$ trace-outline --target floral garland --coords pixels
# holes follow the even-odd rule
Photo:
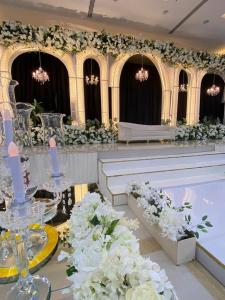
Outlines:
[[[137,228],[137,221],[123,218],[123,213],[115,211],[110,204],[103,199],[100,194],[94,193],[88,193],[80,204],[75,204],[69,221],[70,233],[69,241],[73,250],[68,253],[62,250],[58,260],[67,259],[69,264],[67,274],[72,283],[70,288],[76,300],[130,300],[135,299],[144,300],[148,299],[157,300],[177,299],[175,293],[171,284],[168,280],[164,270],[160,269],[159,265],[153,262],[148,258],[143,258],[139,252],[139,243],[131,231]]]
[[[202,140],[215,139],[213,140],[219,139],[223,139],[225,136],[225,125],[221,124],[222,123],[214,124],[210,124],[198,123],[200,124],[188,125],[181,125],[177,127],[176,132],[176,140],[181,140],[185,141],[192,140]]]
[[[176,47],[173,42],[163,42],[145,39],[138,39],[132,36],[122,35],[112,35],[105,32],[76,32],[62,28],[57,25],[49,27],[38,27],[31,25],[26,25],[19,22],[12,22],[8,21],[2,23],[0,27],[0,44],[7,46],[17,43],[30,44],[34,43],[46,47],[53,47],[60,50],[75,53],[83,51],[89,48],[94,48],[104,54],[110,53],[114,56],[117,56],[122,53],[133,52],[151,52],[160,56],[162,60],[172,64],[179,64],[185,67],[195,67],[201,69],[224,71],[225,69],[225,55],[211,54],[207,52],[191,50]]]
[[[207,232],[207,227],[212,227],[212,224],[208,220],[208,216],[203,216],[200,223],[193,226],[191,216],[192,215],[185,213],[192,208],[191,204],[189,202],[185,202],[182,206],[178,207],[174,207],[171,200],[162,190],[158,191],[156,189],[152,188],[149,182],[141,183],[142,184],[135,183],[128,185],[127,190],[128,194],[130,194],[136,199],[138,207],[142,207],[144,210],[143,216],[147,219],[150,225],[157,224],[160,228],[162,232],[162,235],[174,241],[177,241],[191,237],[199,238],[199,231],[203,232]]]

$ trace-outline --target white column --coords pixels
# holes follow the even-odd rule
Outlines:
[[[77,88],[76,81],[76,77],[69,77],[69,88],[70,100],[70,104],[71,116],[73,121],[77,121],[78,117],[77,108],[77,101],[76,92]]]
[[[109,107],[108,90],[108,79],[101,79],[101,111],[102,121],[107,127],[109,124]]]
[[[117,121],[118,123],[120,120],[120,109],[119,105],[120,97],[119,87],[113,87],[111,88],[112,94],[112,119]]]
[[[162,110],[161,119],[166,121],[167,120],[172,118],[172,111],[173,107],[172,98],[172,92],[169,88],[169,90],[164,90],[162,93]]]

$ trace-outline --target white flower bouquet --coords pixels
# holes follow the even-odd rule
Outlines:
[[[99,194],[95,193],[88,193],[81,203],[75,205],[73,209],[69,223],[70,232],[69,242],[73,250],[69,253],[62,251],[59,257],[59,260],[67,258],[69,266],[67,273],[72,283],[70,288],[76,300],[124,300],[138,300],[155,299],[160,300],[173,299],[177,299],[172,286],[167,277],[164,270],[160,269],[159,265],[153,262],[148,258],[143,258],[139,252],[139,244],[131,230],[136,227],[136,223],[123,218],[123,213],[115,211],[109,203],[103,200]]]

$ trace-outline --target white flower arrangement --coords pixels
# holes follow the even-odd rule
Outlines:
[[[211,124],[197,123],[199,124],[189,125],[179,125],[176,130],[176,140],[184,140],[182,141],[197,140],[222,139],[225,137],[225,125],[220,123],[215,124]]]
[[[212,227],[212,224],[208,220],[208,216],[203,216],[200,223],[194,225],[192,222],[191,215],[187,211],[193,208],[189,202],[185,202],[182,206],[176,207],[173,204],[170,198],[161,190],[159,191],[151,187],[150,182],[144,183],[133,183],[128,185],[127,189],[127,193],[132,195],[136,199],[138,207],[142,207],[144,211],[143,215],[149,223],[149,225],[158,225],[161,230],[163,236],[173,241],[177,241],[191,237],[199,238],[199,231],[203,232],[207,232],[207,227]]]
[[[71,30],[65,29],[57,25],[49,27],[36,26],[30,25],[25,25],[20,22],[14,22],[8,21],[2,23],[0,26],[0,44],[7,46],[17,43],[30,44],[37,44],[46,47],[50,46],[54,48],[69,52],[75,53],[83,51],[89,48],[93,48],[97,49],[104,54],[110,53],[114,56],[128,52],[151,52],[157,54],[165,61],[171,64],[179,64],[185,67],[190,67],[192,66],[201,69],[224,71],[225,69],[225,55],[211,54],[207,52],[191,50],[176,47],[172,42],[162,42],[154,40],[142,39],[138,39],[132,36],[122,35],[114,35],[104,32],[75,32]]]
[[[139,252],[139,244],[131,230],[137,226],[136,222],[129,222],[129,220],[123,218],[123,213],[115,211],[110,204],[103,199],[100,194],[94,193],[88,193],[82,201],[74,206],[69,222],[70,232],[69,242],[72,250],[68,253],[64,251],[60,252],[59,260],[67,258],[69,266],[67,273],[72,284],[69,289],[73,294],[75,300],[131,300],[135,299],[144,300],[149,299],[158,300],[177,299],[173,287],[169,281],[164,270],[160,269],[159,265],[153,262],[148,258],[143,258]]]
[[[94,126],[84,129],[76,127],[72,125],[64,125],[64,141],[66,145],[90,144],[103,144],[116,143],[117,139],[117,130],[115,126],[106,127],[102,124],[98,129]],[[31,137],[33,145],[38,145],[42,144],[44,139],[44,135],[43,128],[39,126],[31,127]],[[16,138],[19,142],[25,146],[29,146],[29,141],[28,134],[27,132],[22,134],[18,131],[16,134]],[[58,139],[57,131],[53,128],[49,128],[49,130],[56,139]],[[58,140],[59,144],[62,141]]]

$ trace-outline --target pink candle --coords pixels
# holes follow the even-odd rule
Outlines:
[[[53,137],[49,139],[49,144],[50,148],[49,151],[51,159],[52,168],[53,174],[52,172],[53,177],[59,177],[61,175],[58,161],[57,153],[57,149],[55,140]]]
[[[11,172],[12,180],[14,195],[14,199],[15,203],[20,204],[24,203],[26,200],[25,196],[25,192],[24,181],[22,172],[20,159],[19,152],[17,145],[13,142],[9,142],[8,153],[8,159],[9,167]]]

